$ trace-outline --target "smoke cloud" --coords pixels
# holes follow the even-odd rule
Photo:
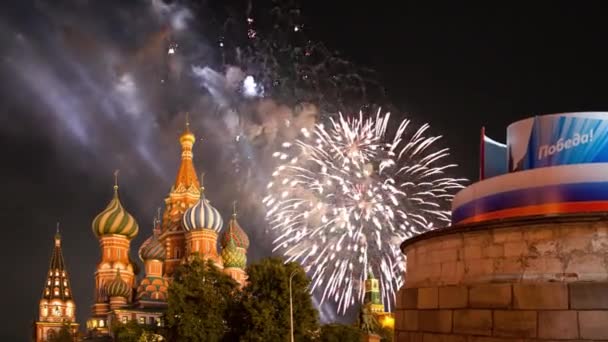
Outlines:
[[[14,2],[0,14],[0,42],[4,52],[0,66],[1,91],[6,94],[2,110],[11,114],[2,116],[1,134],[18,137],[26,132],[42,137],[58,150],[56,159],[110,189],[113,169],[121,169],[121,186],[135,205],[129,211],[151,218],[171,187],[179,162],[178,137],[185,125],[185,112],[190,113],[191,127],[198,137],[194,152],[197,169],[206,172],[207,190],[216,207],[226,215],[233,200],[238,200],[240,216],[247,220],[243,225],[252,237],[251,260],[270,254],[271,237],[267,235],[261,198],[272,166],[271,154],[281,142],[295,138],[302,128],[311,129],[321,118],[350,104],[357,109],[366,102],[371,87],[382,93],[349,63],[331,54],[326,48],[303,37],[300,12],[270,5],[267,16],[249,2],[244,9],[214,11],[209,7],[193,6],[177,1],[89,1],[75,0],[52,4],[34,0]],[[133,246],[139,246],[149,231],[143,228]],[[107,198],[94,198],[101,210]],[[136,217],[144,228],[146,218]]]

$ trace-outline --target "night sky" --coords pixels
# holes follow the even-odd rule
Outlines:
[[[92,304],[94,268],[99,259],[98,244],[90,229],[91,220],[106,206],[112,195],[112,170],[121,168],[121,194],[123,203],[140,223],[140,234],[132,244],[132,256],[150,232],[153,214],[169,190],[178,165],[179,149],[176,140],[184,121],[176,117],[149,125],[146,117],[131,117],[122,121],[121,110],[112,118],[94,98],[77,108],[66,95],[95,97],[81,71],[66,74],[60,71],[84,66],[64,60],[53,77],[37,78],[52,61],[60,60],[62,51],[49,49],[44,41],[54,39],[45,33],[69,16],[70,5],[56,6],[50,19],[39,20],[48,9],[39,2],[15,1],[0,15],[0,43],[11,48],[3,49],[0,69],[0,138],[3,166],[0,170],[4,193],[0,213],[4,228],[0,255],[6,268],[2,284],[3,308],[0,314],[0,341],[27,341],[34,320],[51,252],[55,223],[61,221],[64,252],[77,305],[79,324],[84,325]],[[491,137],[504,142],[507,125],[515,120],[538,114],[573,111],[608,109],[608,94],[604,85],[608,80],[608,58],[605,47],[608,31],[600,8],[560,6],[555,1],[536,7],[479,7],[449,6],[421,7],[405,1],[393,7],[379,3],[344,1],[307,1],[302,10],[310,36],[341,52],[342,57],[376,70],[400,116],[406,116],[418,123],[429,122],[434,133],[444,135],[443,143],[452,149],[452,161],[460,164],[456,175],[474,180],[478,177],[477,168],[479,129],[484,125]],[[91,48],[77,59],[101,60],[106,56],[95,53],[110,50],[113,34],[119,35],[117,51],[125,51],[141,40],[139,28],[147,25],[142,18],[125,19],[131,12],[105,6],[87,10],[87,1],[73,1],[80,10],[97,14],[83,31],[88,33],[78,44],[90,43],[89,38],[99,39],[102,48]],[[202,124],[200,135],[207,137],[206,142],[195,145],[195,166],[210,173],[214,181],[208,186],[209,196],[225,216],[229,214],[232,180],[221,178],[221,164],[226,162],[213,152],[223,148],[221,143],[214,144],[209,124]],[[258,214],[252,209],[241,214],[241,224],[252,236],[252,260],[271,253]],[[70,127],[79,120],[77,116],[90,102],[101,106],[94,109],[108,120],[83,121],[83,129]],[[17,32],[32,38],[30,48],[19,48]],[[131,24],[138,29],[127,27],[93,30],[105,20],[106,26]],[[41,65],[33,80],[19,75],[29,75]],[[152,133],[141,138],[138,129]],[[59,84],[69,85],[64,88],[52,86],[60,78]],[[140,145],[148,142],[147,149],[141,153]],[[57,97],[41,96],[48,91]],[[64,100],[71,105],[56,105]]]

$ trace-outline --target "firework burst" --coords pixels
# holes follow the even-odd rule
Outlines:
[[[391,139],[386,137],[390,114],[382,115],[379,110],[374,118],[364,118],[361,112],[358,117],[348,118],[340,114],[338,118],[330,120],[329,128],[318,123],[311,132],[304,129],[297,141],[284,143],[281,150],[274,153],[279,163],[268,186],[269,195],[264,198],[269,223],[275,233],[274,250],[282,252],[288,259],[298,261],[313,275],[312,291],[321,295],[321,302],[329,299],[336,302],[341,313],[364,298],[364,282],[371,272],[379,278],[383,301],[390,311],[396,292],[402,286],[405,267],[399,245],[403,240],[450,222],[449,204],[455,191],[462,188],[463,179],[454,179],[445,175],[445,170],[457,165],[442,163],[449,154],[447,148],[435,149],[433,145],[441,136],[427,136],[428,123],[408,135],[409,120],[402,121]]]

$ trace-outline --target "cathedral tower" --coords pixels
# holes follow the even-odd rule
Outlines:
[[[58,227],[54,239],[54,247],[41,299],[39,303],[39,318],[36,324],[36,341],[48,341],[61,329],[64,324],[68,324],[71,331],[74,335],[78,329],[78,325],[75,321],[75,305],[72,296],[70,283],[61,247],[61,238]]]
[[[247,263],[247,258],[246,254],[249,246],[249,239],[247,235],[240,226],[237,220],[236,203],[235,201],[233,204],[233,213],[227,228],[222,235],[221,243],[222,249],[222,253],[221,254],[224,266],[224,272],[230,276],[239,283],[242,288],[245,285],[247,280],[247,276],[245,272],[245,268]]]
[[[384,306],[382,303],[380,294],[379,283],[378,279],[375,278],[371,268],[370,268],[368,272],[368,276],[365,282],[365,286],[364,305],[369,306],[371,313],[384,313]]]
[[[139,250],[139,257],[144,263],[145,275],[140,282],[137,292],[137,302],[139,307],[166,307],[167,303],[168,289],[168,285],[167,281],[163,276],[163,265],[166,255],[166,251],[163,245],[158,238],[161,230],[160,219],[154,219],[154,226],[152,236],[147,239],[142,245]]]
[[[95,274],[95,303],[93,307],[93,317],[89,323],[90,328],[96,328],[103,331],[107,329],[106,317],[111,309],[111,299],[107,291],[107,285],[116,280],[117,275],[120,271],[120,277],[127,285],[129,289],[133,288],[135,280],[134,268],[129,258],[130,241],[138,234],[138,225],[134,218],[124,209],[119,197],[116,171],[113,197],[107,206],[92,222],[92,231],[99,240],[101,251],[101,260],[98,264]],[[132,300],[130,295],[126,297],[127,304]]]
[[[180,263],[185,254],[185,233],[181,223],[184,212],[198,201],[200,197],[199,183],[194,166],[192,149],[196,139],[194,134],[189,130],[189,122],[187,121],[185,130],[182,134],[179,139],[182,151],[181,156],[181,161],[176,178],[175,183],[172,187],[168,196],[165,200],[165,209],[162,219],[162,233],[159,239],[164,244],[166,251],[166,258],[164,262],[164,272],[167,277],[172,277],[174,270]]]
[[[200,190],[201,195],[199,201],[194,205],[185,211],[183,216],[182,225],[186,232],[186,250],[188,257],[196,255],[204,259],[210,259],[214,261],[218,267],[222,268],[222,261],[217,250],[217,242],[218,236],[223,224],[223,220],[218,210],[211,205],[204,195],[204,187],[202,186]]]

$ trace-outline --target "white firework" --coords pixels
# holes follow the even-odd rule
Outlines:
[[[329,299],[338,303],[338,311],[343,313],[351,306],[364,299],[364,283],[370,270],[379,278],[383,302],[389,311],[394,302],[396,291],[402,286],[405,267],[399,244],[406,239],[450,222],[449,204],[456,190],[461,189],[464,179],[449,178],[444,172],[456,164],[442,164],[448,155],[448,148],[435,149],[433,144],[442,137],[424,135],[429,127],[427,123],[408,135],[409,120],[402,120],[391,140],[386,137],[390,114],[382,115],[379,110],[375,118],[364,118],[361,112],[358,117],[346,118],[341,113],[336,121],[332,119],[328,128],[318,123],[312,131],[303,130],[297,141],[284,143],[281,150],[272,155],[280,161],[268,186],[269,195],[264,198],[269,223],[275,234],[274,250],[282,252],[288,260],[300,262],[312,276],[312,291],[321,294],[321,303]]]

